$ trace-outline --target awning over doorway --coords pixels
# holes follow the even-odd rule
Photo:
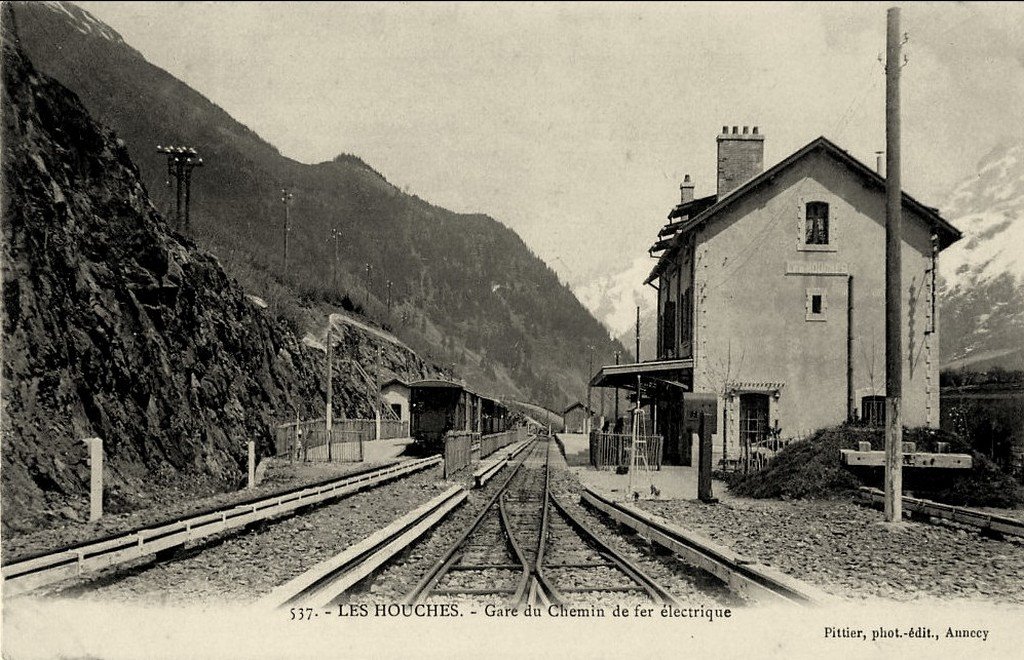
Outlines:
[[[639,375],[641,386],[645,391],[656,383],[664,383],[675,386],[687,391],[692,389],[693,358],[681,359],[659,360],[634,363],[602,366],[589,382],[592,387],[617,388],[636,391]]]

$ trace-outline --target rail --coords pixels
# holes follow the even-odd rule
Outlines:
[[[500,455],[495,459],[492,459],[484,463],[473,473],[474,483],[475,487],[482,487],[513,459],[531,444],[534,438],[530,437],[513,446],[507,452]]]
[[[114,566],[183,545],[188,542],[233,529],[242,528],[255,522],[284,514],[300,508],[342,497],[436,465],[441,461],[437,456],[413,461],[404,462],[313,486],[306,487],[203,514],[187,517],[153,527],[143,528],[91,543],[66,547],[50,553],[6,564],[2,570],[5,595],[15,595],[66,579]]]
[[[718,577],[735,593],[757,601],[817,605],[830,602],[834,599],[820,589],[766,566],[757,563],[692,532],[680,528],[662,518],[627,503],[615,502],[587,487],[582,494],[583,503],[619,523],[634,530],[640,537],[681,557],[689,563]]]
[[[260,601],[261,607],[276,608],[291,604],[300,603],[313,607],[325,606],[404,549],[443,519],[449,512],[461,504],[467,497],[467,491],[460,486],[453,486],[440,495],[335,556],[318,564],[309,570],[275,589]]]
[[[679,602],[672,594],[622,554],[603,541],[595,531],[576,515],[557,497],[552,494],[550,500],[555,509],[587,544],[599,550],[602,557],[606,558],[606,562],[596,563],[591,566],[581,566],[585,568],[607,568],[614,567],[627,577],[655,603],[679,606]],[[564,596],[555,586],[548,586],[554,592],[550,594],[551,600],[564,601]],[[541,562],[538,562],[538,573],[542,570]]]
[[[510,594],[510,600],[514,603],[522,603],[530,574],[530,568],[526,560],[521,546],[512,532],[509,523],[509,517],[504,505],[503,495],[507,492],[513,479],[517,476],[525,463],[525,456],[509,474],[489,499],[481,511],[443,555],[423,576],[406,596],[403,602],[407,604],[422,602],[436,589],[438,584],[452,569],[459,557],[459,550],[464,547],[469,538],[481,528],[487,518],[492,515],[497,505],[500,524],[516,562],[500,567],[505,569],[519,572],[520,576]],[[502,589],[487,589],[488,593],[501,593]]]
[[[1024,521],[972,509],[953,506],[924,499],[902,496],[904,516],[915,518],[933,518],[975,527],[981,530],[998,534],[1015,536],[1020,538],[1024,537]],[[884,507],[884,492],[876,488],[862,487],[856,492],[857,502],[879,508]]]

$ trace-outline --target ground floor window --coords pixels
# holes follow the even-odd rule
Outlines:
[[[402,405],[398,403],[394,403],[390,405],[392,410],[395,414],[398,420],[402,420]]]
[[[764,440],[768,432],[769,398],[767,394],[755,393],[746,393],[739,396],[739,431],[741,446],[748,447]]]
[[[885,396],[871,395],[873,396],[866,396],[862,398],[862,420],[871,426],[885,426]]]

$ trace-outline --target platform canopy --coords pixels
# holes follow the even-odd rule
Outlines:
[[[636,391],[639,376],[642,389],[646,389],[657,383],[664,383],[675,386],[687,391],[692,389],[693,358],[648,361],[627,364],[605,365],[591,378],[590,385],[594,387],[617,388]]]

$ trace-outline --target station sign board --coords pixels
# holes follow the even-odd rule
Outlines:
[[[704,412],[705,422],[705,433],[712,434],[717,432],[717,417],[718,397],[716,393],[696,392],[683,392],[683,423],[687,433],[699,433],[700,413]]]

